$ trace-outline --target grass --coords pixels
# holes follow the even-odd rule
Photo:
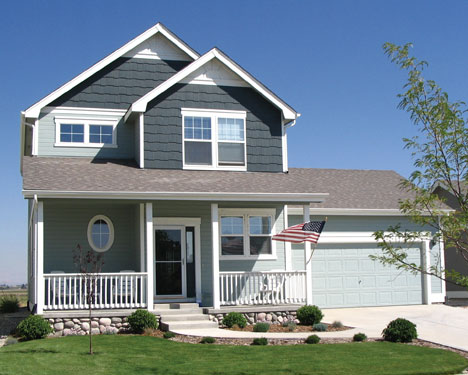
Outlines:
[[[318,374],[442,374],[460,373],[468,364],[467,360],[455,353],[437,349],[382,342],[339,344],[272,346],[239,346],[186,344],[153,337],[125,335],[119,336],[103,336],[93,338],[95,353],[94,357],[87,354],[88,337],[82,336],[47,339],[21,343],[0,348],[0,374],[64,374],[142,374],[307,374],[311,373]]]
[[[13,295],[17,297],[20,303],[20,307],[24,307],[27,305],[28,295],[28,290],[26,289],[6,289],[4,290],[0,290],[0,297],[4,295]]]

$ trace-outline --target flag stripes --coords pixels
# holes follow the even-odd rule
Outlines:
[[[319,239],[321,233],[325,224],[325,221],[321,221],[319,222],[309,222],[296,225],[285,229],[278,234],[273,236],[272,239],[278,241],[288,242],[295,243],[301,243],[306,242],[317,243]]]

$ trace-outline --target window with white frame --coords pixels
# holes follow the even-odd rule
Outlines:
[[[56,139],[55,146],[78,147],[117,147],[116,136],[116,126],[119,120],[85,119],[71,118],[55,117],[56,131]]]
[[[237,170],[246,170],[246,111],[240,111],[208,110],[199,109],[182,109],[183,135],[183,160],[185,169],[214,169]]]
[[[251,210],[225,209],[220,211],[220,256],[224,259],[242,259],[246,257],[271,259],[276,257],[272,235],[274,230],[275,210]]]

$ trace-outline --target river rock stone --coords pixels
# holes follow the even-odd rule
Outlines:
[[[99,335],[100,333],[100,332],[99,328],[92,328],[91,330],[91,334],[94,335]]]
[[[86,332],[90,330],[90,324],[87,322],[83,322],[81,325],[81,329],[84,331],[86,331]]]
[[[267,321],[271,322],[272,320],[272,314],[266,314],[266,317],[265,317]]]
[[[99,322],[95,321],[92,321],[91,324],[91,328],[99,328]]]
[[[110,319],[112,320],[111,321],[113,324],[122,323],[122,318],[118,317],[114,317]]]
[[[88,322],[91,320],[88,318],[81,318],[80,321],[83,322]]]
[[[279,323],[283,323],[284,320],[282,316],[278,316],[277,319],[277,320]]]
[[[106,332],[106,326],[102,325],[99,326],[100,333],[102,333],[102,334]]]
[[[64,323],[64,327],[69,329],[74,328],[74,324],[75,325],[73,321],[69,320]]]
[[[64,324],[60,322],[59,323],[55,323],[54,326],[55,331],[62,331],[64,328]]]
[[[258,313],[257,316],[257,321],[261,321],[259,322],[265,321],[266,315],[265,313]]]
[[[99,322],[100,325],[109,326],[111,325],[111,319],[109,318],[101,318],[100,317]]]

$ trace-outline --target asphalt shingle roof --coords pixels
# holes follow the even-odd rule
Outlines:
[[[280,194],[289,193],[330,193],[325,203],[313,204],[312,207],[331,208],[376,209],[399,209],[399,200],[411,197],[410,193],[403,191],[398,186],[403,178],[395,172],[387,170],[358,170],[290,168],[288,173],[235,172],[215,171],[201,171],[150,169],[140,169],[134,161],[108,160],[94,160],[82,158],[24,157],[23,166],[23,190],[42,190],[66,192],[78,191],[95,192],[169,192],[266,193]]]

